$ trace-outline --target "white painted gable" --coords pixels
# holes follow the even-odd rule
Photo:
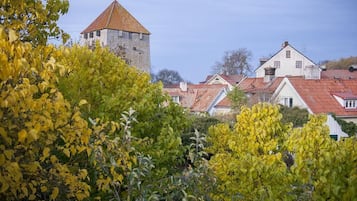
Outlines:
[[[256,77],[264,77],[265,73],[264,69],[268,67],[272,67],[276,68],[275,75],[277,77],[284,77],[289,75],[292,76],[304,76],[306,73],[307,67],[315,66],[314,62],[313,62],[308,58],[301,53],[286,42],[285,42],[282,49],[280,50],[273,56],[258,68],[255,70],[256,74]]]

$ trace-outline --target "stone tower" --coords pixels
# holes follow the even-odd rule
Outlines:
[[[119,4],[117,0],[114,0],[87,28],[82,31],[80,39],[82,44],[92,47],[98,39],[100,45],[109,47],[113,52],[124,59],[129,65],[134,66],[145,72],[150,72],[150,32],[133,17],[124,7]]]

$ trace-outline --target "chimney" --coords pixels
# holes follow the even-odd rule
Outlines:
[[[260,58],[260,66],[262,66],[267,60],[268,62],[268,58]]]
[[[289,45],[288,41],[285,41],[282,46],[282,48],[284,48]]]
[[[265,70],[264,83],[267,83],[272,81],[275,77],[275,72],[276,68],[270,67],[268,67],[263,70]]]
[[[187,82],[180,82],[180,86],[179,84],[181,90],[186,92],[187,90]]]

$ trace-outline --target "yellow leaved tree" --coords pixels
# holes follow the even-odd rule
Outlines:
[[[55,73],[62,70],[63,66],[57,65],[52,56],[56,51],[52,46],[33,48],[31,44],[19,41],[15,32],[11,30],[7,33],[1,25],[0,30],[0,47],[1,51],[0,62],[1,66],[0,71],[0,194],[1,200],[62,200],[74,198],[80,200],[89,196],[89,185],[85,182],[87,178],[87,169],[79,167],[80,159],[87,158],[90,153],[89,142],[91,131],[87,126],[87,122],[82,119],[78,110],[72,108],[55,86],[56,78]]]

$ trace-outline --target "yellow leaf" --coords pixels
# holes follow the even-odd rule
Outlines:
[[[9,41],[12,42],[16,40],[17,40],[18,37],[15,31],[11,29],[9,31]]]
[[[58,187],[55,187],[52,192],[50,196],[50,200],[55,200],[57,198],[59,191]]]
[[[81,106],[88,103],[85,99],[81,99],[83,100],[80,100],[79,105],[80,106]]]
[[[49,156],[50,149],[47,147],[45,147],[43,151],[43,155],[40,160],[43,161]]]
[[[27,137],[27,133],[26,130],[22,129],[24,130],[21,130],[18,134],[18,141],[22,143],[24,142]]]
[[[69,149],[64,149],[63,152],[67,157],[70,157],[70,153]]]
[[[45,186],[41,186],[41,192],[46,192],[47,191],[47,187]]]

